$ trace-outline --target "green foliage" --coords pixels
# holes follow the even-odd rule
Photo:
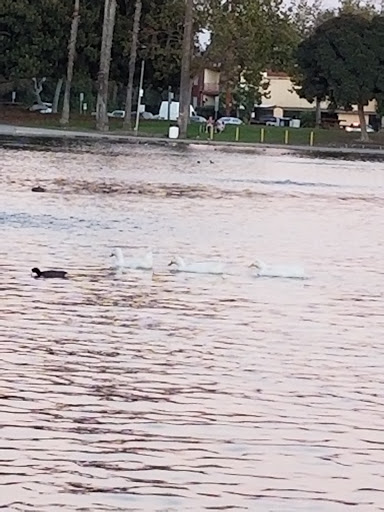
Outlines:
[[[289,23],[289,15],[284,11],[283,4],[280,0],[242,0],[221,2],[221,0],[210,0],[210,14],[208,26],[212,33],[211,43],[207,53],[207,59],[212,63],[218,65],[221,73],[221,80],[226,90],[234,93],[234,100],[239,94],[244,96],[245,91],[241,91],[241,83],[248,83],[247,96],[252,95],[255,101],[259,95],[259,88],[263,78],[263,73],[267,67],[276,67],[281,69],[289,65],[296,42],[296,36]],[[238,99],[237,104],[243,103],[245,99]]]
[[[299,52],[299,62],[303,63],[308,62],[309,57],[313,60],[312,69],[316,68],[319,90],[323,92],[327,91],[332,97],[337,105],[342,106],[350,104],[366,104],[373,99],[377,80],[377,55],[371,43],[372,37],[370,33],[372,28],[370,21],[361,16],[347,14],[329,20],[318,27],[312,36],[302,43]],[[311,81],[311,86],[315,85],[315,81]]]
[[[313,35],[305,40],[299,45],[296,56],[297,60],[297,67],[294,76],[294,81],[297,88],[296,90],[300,97],[304,98],[311,103],[317,98],[320,100],[324,100],[330,95],[330,91],[327,78],[322,69],[321,64],[318,59],[314,58],[317,50],[317,41]]]
[[[324,12],[321,0],[314,0],[312,3],[308,0],[293,0],[288,9],[288,11],[292,25],[297,33],[298,38],[302,39],[309,36],[320,22]]]
[[[379,99],[384,92],[384,18],[379,16],[371,16],[365,11],[361,14],[345,14],[329,19],[316,28],[313,33],[299,45],[297,57],[298,61],[298,69],[296,82],[299,86],[299,94],[312,102],[314,98],[323,99],[328,98],[334,106],[350,108],[352,104],[357,104],[361,126],[361,140],[368,140],[364,117],[364,105],[375,98]]]
[[[380,102],[384,95],[384,16],[376,16],[371,20],[370,27],[370,31],[367,37],[370,48],[374,51],[376,59],[376,76],[375,87],[374,91],[376,97]]]
[[[3,50],[0,55],[0,73],[5,80],[30,78],[46,76],[53,81],[65,74],[67,58],[67,49],[74,0],[1,0],[0,5],[0,42]],[[146,59],[146,84],[158,87],[176,86],[179,81],[183,22],[184,16],[184,0],[144,0],[139,41],[138,68],[142,57]],[[77,52],[74,75],[74,87],[79,76],[87,76],[96,81],[98,71],[104,6],[104,0],[80,0],[80,21],[77,42]],[[112,52],[111,79],[122,84],[126,84],[132,31],[134,3],[123,0],[118,0],[118,5]],[[201,12],[196,18],[196,29],[200,27]]]
[[[371,19],[373,17],[378,14],[376,5],[375,1],[369,0],[364,3],[359,0],[340,0],[337,14],[341,15],[345,14],[358,15],[367,19]]]
[[[66,49],[70,24],[70,18],[72,11],[72,1],[68,0],[61,1],[57,0],[1,0],[0,5],[0,38],[2,49],[0,56],[0,70],[4,78],[9,79],[17,77],[21,78],[37,76],[60,76],[64,73],[66,58]]]
[[[315,127],[316,121],[316,115],[314,111],[309,111],[305,112],[302,112],[299,117],[299,118],[301,122],[301,127],[304,128],[310,128]]]

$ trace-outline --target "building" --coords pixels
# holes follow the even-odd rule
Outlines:
[[[194,108],[199,107],[214,107],[215,103],[215,98],[220,94],[220,72],[212,68],[205,68],[197,75],[193,81],[192,88],[192,104]]]
[[[310,103],[305,99],[300,97],[296,91],[295,86],[290,77],[285,72],[275,72],[270,70],[263,73],[263,78],[268,84],[267,91],[263,91],[264,95],[261,100],[261,103],[255,106],[255,117],[258,118],[269,116],[293,118],[300,118],[304,112],[315,112],[315,103]],[[217,68],[212,67],[203,69],[195,78],[192,85],[192,104],[194,108],[198,108],[207,107],[214,108],[215,104],[215,98],[219,96],[220,92],[220,73]],[[333,114],[340,126],[348,126],[354,123],[359,123],[359,118],[356,105],[355,104],[350,112],[343,109],[338,109],[331,113],[328,101],[323,101],[321,105],[322,117],[327,118]],[[376,117],[376,101],[371,101],[365,108],[366,120],[368,124],[373,124]]]
[[[315,105],[300,97],[295,90],[294,85],[287,73],[268,71],[264,73],[264,79],[269,82],[267,92],[267,96],[262,98],[261,103],[255,107],[255,117],[265,116],[286,117],[299,117],[305,112],[315,112]],[[356,105],[353,105],[352,111],[348,111],[341,109],[336,110],[340,126],[347,126],[353,123],[359,123],[359,119]],[[376,117],[376,104],[373,100],[365,108],[366,120],[371,125],[372,119]],[[321,103],[321,110],[324,114],[329,111],[328,102],[326,101]]]

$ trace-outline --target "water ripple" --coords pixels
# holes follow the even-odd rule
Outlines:
[[[98,143],[55,143],[53,151],[44,146],[19,150],[5,146],[1,151],[0,196],[0,266],[1,276],[0,359],[3,365],[0,380],[0,467],[2,487],[0,509],[19,511],[137,511],[172,512],[204,510],[290,512],[340,512],[354,509],[366,512],[382,510],[384,389],[382,334],[384,327],[381,256],[382,252],[384,165],[358,161],[312,160],[277,152],[266,154],[217,152],[209,148],[136,147]],[[228,264],[228,277],[173,274],[166,269],[170,257],[177,253],[191,259],[220,259]],[[137,271],[116,275],[110,267],[109,254],[112,246],[122,246],[125,252],[136,254],[152,248],[155,258],[154,274]],[[276,264],[303,263],[311,280],[253,279],[246,266],[256,258]],[[29,276],[31,266],[66,268],[72,277],[67,281],[38,281]],[[36,183],[47,188],[44,194],[30,192]]]

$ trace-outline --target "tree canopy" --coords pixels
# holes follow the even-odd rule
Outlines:
[[[326,96],[334,101],[337,106],[349,108],[352,104],[357,104],[359,113],[363,139],[367,139],[367,135],[363,107],[378,94],[384,92],[383,74],[384,26],[382,17],[376,15],[373,19],[359,14],[343,14],[326,21],[317,27],[312,34],[299,45],[297,58],[301,76],[301,94],[308,99],[319,97],[323,100]]]
[[[45,76],[54,80],[65,75],[68,39],[70,32],[73,0],[3,0],[0,4],[0,39],[3,51],[0,55],[0,74],[3,80],[22,79]],[[138,56],[146,58],[147,74],[155,87],[166,84],[177,85],[180,69],[184,0],[144,0],[143,4]],[[75,64],[75,82],[79,77],[88,77],[95,81],[98,71],[104,4],[103,0],[81,0],[80,8],[81,14],[77,40],[77,56]],[[133,23],[134,2],[119,0],[116,15],[116,22],[112,52],[111,79],[121,83],[126,83]]]
[[[211,14],[209,18],[208,26],[212,33],[211,43],[207,52],[207,59],[220,69],[222,83],[225,84],[226,94],[227,112],[231,107],[232,98],[238,88],[245,82],[248,86],[248,91],[254,91],[254,101],[259,94],[263,71],[268,67],[276,66],[280,68],[289,65],[292,49],[295,45],[295,35],[289,23],[289,18],[283,7],[282,0],[228,0],[223,3],[219,0],[212,0],[211,5]]]
[[[72,11],[72,2],[55,0],[3,0],[0,5],[0,38],[2,45],[2,52],[0,52],[0,73],[6,79],[56,75],[64,72],[66,61],[66,51]]]

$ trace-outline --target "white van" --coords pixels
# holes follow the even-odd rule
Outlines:
[[[175,102],[173,100],[170,104],[170,118],[169,120],[175,121],[178,119],[179,115],[179,102]],[[162,101],[159,112],[159,119],[168,120],[168,101]],[[190,105],[190,116],[196,116],[196,113],[192,105]]]

